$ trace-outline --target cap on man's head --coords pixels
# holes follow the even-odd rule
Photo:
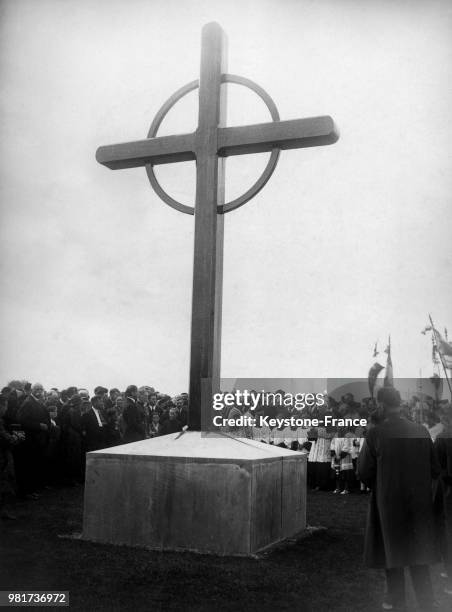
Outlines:
[[[79,406],[82,402],[82,397],[78,394],[74,394],[71,398],[69,402],[69,405],[75,407]]]
[[[137,393],[138,391],[138,389],[136,385],[129,385],[126,390],[126,396],[131,394],[132,393]]]
[[[377,397],[377,401],[382,403],[385,407],[392,408],[396,408],[400,406],[401,402],[401,398],[400,394],[398,390],[392,387],[383,387],[378,390]]]
[[[97,386],[94,390],[94,394],[96,395],[100,395],[108,393],[108,389],[102,386]]]
[[[8,383],[8,387],[15,390],[23,391],[23,384],[21,381],[17,380],[13,380]]]

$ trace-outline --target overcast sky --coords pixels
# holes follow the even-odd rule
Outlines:
[[[283,151],[273,178],[253,201],[226,216],[225,233],[222,374],[226,377],[365,377],[371,365],[373,342],[379,338],[382,348],[391,333],[395,376],[432,375],[430,338],[420,334],[431,312],[440,330],[448,325],[452,334],[452,166],[452,4],[446,0],[375,1],[337,0],[108,0],[5,0],[1,2],[0,107],[1,261],[1,382],[23,377],[50,386],[119,386],[149,384],[171,393],[187,390],[188,382],[194,218],[167,207],[151,189],[144,168],[111,171],[96,163],[94,155],[99,145],[144,138],[156,111],[173,92],[199,75],[201,26],[217,20],[229,35],[229,72],[247,77],[264,87],[277,104],[282,119],[331,114],[342,136],[334,146]],[[264,154],[227,159],[227,200],[236,197],[256,180],[268,157]],[[229,85],[228,124],[265,122],[269,115],[262,103],[240,86]],[[187,204],[194,203],[195,162],[158,167],[158,176],[173,196]],[[193,92],[169,115],[161,134],[195,130],[198,103]]]

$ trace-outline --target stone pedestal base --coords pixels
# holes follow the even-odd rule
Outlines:
[[[302,454],[250,440],[237,439],[224,435],[187,432],[177,439],[175,434],[88,453],[86,473],[83,538],[91,541],[168,550],[187,550],[225,555],[249,555],[302,531],[306,524],[306,457]]]

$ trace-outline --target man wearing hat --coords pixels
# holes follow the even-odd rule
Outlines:
[[[392,387],[383,387],[378,391],[377,399],[382,418],[379,424],[370,429],[358,459],[358,472],[360,480],[371,489],[370,503],[365,540],[365,560],[368,567],[385,569],[387,585],[387,595],[382,607],[386,610],[404,610],[406,605],[404,567],[409,569],[420,610],[431,610],[435,608],[429,565],[439,562],[432,491],[433,481],[439,477],[439,468],[428,431],[422,426],[409,421],[400,414],[400,393]]]

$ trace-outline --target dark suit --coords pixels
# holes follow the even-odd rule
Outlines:
[[[44,484],[48,475],[46,472],[46,453],[49,440],[49,436],[51,424],[48,411],[44,405],[31,394],[26,399],[18,411],[17,416],[25,433],[25,441],[23,445],[23,451],[24,471],[19,466],[19,472],[23,472],[24,479],[20,484],[23,493],[33,493]],[[42,428],[42,424],[47,425],[47,431]]]
[[[35,398],[34,396],[30,395],[24,402],[18,413],[20,422],[25,432],[27,441],[33,441],[34,444],[41,447],[46,447],[48,441],[50,425],[51,425],[49,413],[45,405]],[[45,424],[47,427],[47,432],[42,429],[41,424]]]
[[[104,427],[105,443],[105,448],[117,446],[121,444],[121,438],[119,430],[115,426],[115,425],[111,423],[107,423]]]
[[[126,399],[127,403],[123,411],[122,417],[125,424],[125,429],[123,441],[125,443],[135,442],[146,438],[145,429],[144,413],[142,412],[141,408],[133,398],[127,397]]]
[[[82,415],[79,406],[73,406],[68,409],[67,415],[62,433],[62,449],[61,449],[67,475],[74,481],[79,481],[83,482],[84,466],[84,441],[83,434]]]
[[[99,422],[93,408],[90,408],[90,410],[82,415],[82,429],[84,433],[85,451],[88,452],[99,450],[105,447],[105,439],[103,427],[99,426]]]

